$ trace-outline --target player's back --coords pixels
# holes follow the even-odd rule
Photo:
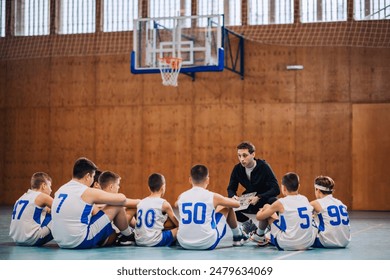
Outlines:
[[[156,197],[147,197],[140,201],[137,206],[137,222],[135,228],[135,237],[137,245],[146,246],[153,246],[157,244],[161,241],[162,230],[164,229],[164,223],[167,219],[167,214],[162,212],[162,206],[165,201],[164,199]]]
[[[214,193],[200,187],[192,187],[191,189],[183,193],[179,197],[178,202],[179,214],[180,212],[179,227],[177,237],[179,243],[183,248],[190,249],[206,249],[211,247],[215,243],[217,232],[215,229],[215,212],[213,200],[214,198]]]
[[[37,238],[35,235],[41,226],[41,223],[45,213],[43,207],[40,207],[35,204],[35,199],[42,193],[29,189],[26,193],[21,196],[16,202],[13,209],[10,227],[10,236],[17,244],[26,245],[33,245]]]
[[[285,250],[299,250],[306,249],[314,243],[315,237],[315,229],[312,225],[312,214],[313,208],[306,197],[298,194],[299,195],[289,195],[278,200],[284,206],[284,212],[279,214],[279,220],[273,223],[282,231],[277,236],[277,241],[281,248]]]
[[[319,231],[319,236],[320,241],[323,246],[328,248],[337,247],[346,247],[349,243],[351,239],[350,230],[349,216],[347,211],[347,207],[339,200],[335,198],[331,194],[317,200],[320,205],[322,209],[322,213],[318,213],[318,218],[316,221]]]
[[[53,237],[60,247],[65,248],[73,248],[80,244],[84,239],[88,231],[88,225],[91,217],[92,205],[88,204],[82,200],[81,196],[87,188],[87,186],[73,180],[72,180],[60,188],[55,194],[52,206],[52,231]]]

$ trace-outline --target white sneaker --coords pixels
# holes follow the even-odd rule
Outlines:
[[[256,243],[257,243],[257,245],[261,247],[265,246],[269,243],[265,236],[266,235],[259,235],[255,232],[253,232],[250,236],[250,240]]]

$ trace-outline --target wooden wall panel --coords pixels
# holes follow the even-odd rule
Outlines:
[[[5,128],[7,124],[6,119],[6,111],[1,105],[0,108],[0,205],[5,204],[7,200],[5,198],[6,192],[5,181],[4,177],[5,177],[5,165],[6,137],[6,130]]]
[[[50,109],[50,130],[48,134],[50,138],[50,169],[54,177],[59,179],[54,185],[58,186],[67,182],[72,178],[72,171],[75,160],[80,157],[86,157],[95,162],[95,143],[96,139],[95,137],[96,123],[94,111],[94,107],[74,107],[70,106],[65,108],[57,108],[55,107]]]
[[[230,71],[227,70],[222,72],[214,72],[196,73],[196,78],[194,82],[192,82],[194,90],[194,104],[236,104],[242,102],[242,97],[244,82],[240,77],[240,76]]]
[[[349,102],[349,82],[350,69],[349,54],[350,50],[347,48],[340,48],[318,47],[316,48],[297,48],[297,63],[304,66],[304,70],[291,71],[296,73],[296,86],[299,90],[297,92],[297,102]]]
[[[96,106],[118,106],[137,105],[142,103],[143,88],[137,81],[137,77],[142,78],[142,75],[136,76],[130,74],[129,60],[128,56],[122,56],[106,56],[97,58],[96,69]]]
[[[5,155],[5,141],[6,137],[5,133],[6,121],[5,114],[6,116],[6,97],[7,93],[6,88],[6,83],[7,63],[3,61],[0,61],[0,205],[5,203],[5,193],[4,173],[5,163],[4,165]]]
[[[4,61],[0,61],[0,109],[4,108],[6,107],[7,89],[6,90],[7,82],[7,63]]]
[[[295,76],[294,72],[286,70],[286,64],[296,64],[296,56],[295,49],[284,47],[277,47],[258,44],[247,42],[245,49],[245,79],[243,96],[244,102],[251,103],[264,103],[287,102],[294,102],[296,90]]]
[[[143,104],[147,106],[148,105],[158,105],[185,104],[189,104],[193,102],[193,89],[192,91],[193,84],[191,78],[188,77],[182,74],[178,76],[178,87],[166,86],[162,86],[162,79],[160,74],[143,74],[139,75],[132,75],[134,81],[138,81],[142,87]]]
[[[349,104],[335,103],[322,103],[320,104],[299,104],[296,106],[295,151],[296,155],[295,159],[296,171],[299,175],[301,180],[301,193],[307,196],[311,199],[314,199],[314,192],[313,183],[316,176],[325,175],[332,177],[335,181],[336,185],[335,190],[335,196],[343,201],[348,207],[351,206],[351,197],[352,183],[351,176],[352,172],[351,157],[351,108]]]
[[[56,58],[52,58],[52,71],[50,81],[50,106],[59,107],[90,106],[94,106],[96,103],[95,96],[96,84],[95,80],[96,70],[96,61],[94,57],[90,57],[78,57]],[[44,80],[44,76],[40,77]]]
[[[143,128],[142,155],[140,156],[141,168],[133,171],[140,172],[142,176],[139,186],[143,191],[142,193],[144,197],[150,194],[147,184],[147,180],[150,174],[155,172],[164,174],[166,180],[167,186],[165,198],[172,203],[176,202],[178,195],[188,187],[189,169],[192,164],[192,154],[193,150],[192,141],[192,110],[190,105],[171,105],[157,106],[145,106],[142,114],[143,124]]]
[[[49,167],[50,151],[50,125],[49,121],[50,113],[49,109],[37,108],[20,108],[16,109],[6,109],[6,125],[4,131],[5,136],[4,167],[4,196],[4,200],[12,203],[30,187],[30,179],[33,173],[40,171],[46,172],[54,178]]]
[[[51,70],[49,59],[33,59],[31,60],[16,60],[7,64],[7,72],[6,76],[7,82],[7,92],[6,101],[7,107],[35,107],[42,106],[46,107],[49,106],[50,98],[50,83],[49,85]]]
[[[352,144],[353,166],[352,175],[353,191],[352,195],[353,209],[360,210],[390,210],[390,193],[388,180],[390,151],[390,104],[355,104],[352,108],[353,119],[352,126]]]
[[[145,163],[141,147],[143,146],[142,139],[142,109],[138,106],[110,106],[108,107],[99,107],[94,112],[96,123],[94,130],[95,148],[96,153],[95,162],[99,169],[113,171],[121,176],[121,187],[120,191],[129,197],[134,198],[142,197],[142,173]]]
[[[249,140],[256,146],[256,158],[265,159],[271,166],[280,184],[281,177],[287,172],[295,170],[295,104],[263,104],[255,105],[245,105],[245,113],[243,119],[243,130],[245,131],[244,140]]]
[[[390,76],[390,53],[389,49],[372,48],[374,49],[366,48],[355,48],[350,50],[351,54],[350,68],[351,74],[350,80],[351,94],[351,101],[357,103],[373,103],[390,102],[389,78]]]
[[[242,139],[243,132],[242,127],[242,106],[239,104],[213,104],[211,105],[198,105],[194,107],[193,118],[193,126],[192,141],[191,145],[192,149],[192,165],[197,164],[203,164],[208,166],[210,174],[210,190],[218,192],[227,196],[227,187],[229,180],[231,170],[236,162],[236,146]],[[226,156],[232,152],[235,156]],[[189,174],[189,168],[187,168],[187,174]]]

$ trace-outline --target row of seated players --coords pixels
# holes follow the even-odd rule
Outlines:
[[[330,177],[320,176],[315,179],[314,186],[316,200],[309,202],[306,197],[298,193],[299,185],[299,176],[292,172],[285,174],[282,179],[281,189],[283,196],[271,204],[267,204],[256,213],[257,226],[251,221],[243,227],[238,223],[234,209],[241,205],[235,198],[229,198],[208,190],[209,180],[209,171],[205,165],[196,165],[191,168],[189,179],[192,187],[180,194],[174,206],[178,208],[180,220],[175,216],[173,208],[168,201],[163,198],[166,190],[166,182],[164,176],[158,173],[151,174],[148,179],[149,196],[141,200],[127,198],[119,192],[121,177],[112,171],[100,172],[95,164],[87,158],[79,158],[74,165],[72,179],[56,192],[54,198],[50,197],[52,178],[44,172],[36,172],[31,179],[31,188],[16,201],[13,209],[10,230],[10,235],[17,245],[34,246],[42,246],[53,239],[62,248],[82,249],[116,245],[134,245],[154,247],[178,244],[184,249],[209,250],[217,248],[229,227],[233,236],[233,246],[241,246],[249,240],[253,241],[260,247],[270,244],[279,250],[304,250],[310,247],[325,248],[345,248],[351,240],[349,218],[346,206],[339,200],[333,197],[334,182]]]

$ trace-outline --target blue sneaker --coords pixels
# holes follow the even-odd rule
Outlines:
[[[233,246],[241,246],[245,243],[249,241],[249,237],[241,228],[241,235],[235,236],[233,236]]]
[[[245,233],[249,235],[250,234],[253,232],[255,232],[257,230],[257,226],[253,223],[252,219],[250,219],[248,220],[243,223],[242,224],[242,228]]]

